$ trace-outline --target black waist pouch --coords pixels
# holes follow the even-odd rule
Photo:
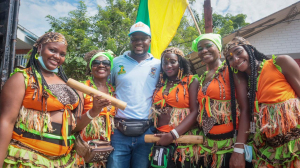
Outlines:
[[[150,168],[173,168],[175,167],[175,163],[173,159],[174,157],[174,153],[176,149],[176,146],[173,144],[171,144],[167,146],[153,146],[152,151],[152,156],[151,161]]]
[[[118,130],[124,134],[125,136],[129,136],[134,137],[142,135],[152,124],[153,126],[153,121],[151,120],[143,120],[125,119],[119,119],[115,118],[115,124]]]

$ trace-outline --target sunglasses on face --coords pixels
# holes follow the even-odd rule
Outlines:
[[[94,60],[92,63],[92,67],[97,67],[102,63],[103,66],[111,66],[111,62],[108,60],[99,61],[101,60]]]

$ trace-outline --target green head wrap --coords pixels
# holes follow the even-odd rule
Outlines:
[[[196,52],[198,52],[198,48],[197,46],[199,42],[199,41],[204,40],[209,40],[211,41],[216,45],[220,52],[222,51],[222,39],[220,35],[218,34],[211,33],[207,34],[202,34],[195,39],[192,44],[192,50]]]
[[[111,63],[111,70],[113,67],[113,61],[114,57],[113,56],[113,52],[109,50],[108,51],[102,52],[100,52],[94,55],[91,59],[89,65],[90,69],[93,69],[91,68],[92,66],[92,62],[97,58],[101,56],[106,57]]]

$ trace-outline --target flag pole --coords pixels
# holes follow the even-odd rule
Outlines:
[[[192,17],[196,27],[198,31],[199,35],[201,35],[201,32],[196,21],[191,9],[189,6],[189,3],[187,6],[190,13]]]

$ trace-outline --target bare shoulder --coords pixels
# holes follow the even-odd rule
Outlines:
[[[294,62],[296,61],[291,57],[288,55],[278,55],[276,58],[276,64],[280,66],[283,65],[283,66],[287,64],[287,63]]]
[[[198,87],[199,83],[198,79],[196,78],[194,78],[192,82],[190,84],[190,89],[192,87],[193,88]]]
[[[7,80],[2,89],[1,95],[0,98],[0,110],[1,114],[7,113],[8,114],[12,114],[14,115],[9,116],[15,118],[17,115],[24,96],[25,94],[25,84],[24,80],[25,78],[22,73],[16,73]]]
[[[280,66],[282,70],[282,73],[289,72],[291,72],[295,70],[299,70],[299,66],[298,65],[294,59],[288,55],[279,55],[278,57],[277,55],[276,61],[275,59],[276,63],[276,64]]]
[[[8,79],[3,87],[3,90],[5,90],[5,88],[11,88],[15,87],[15,89],[19,89],[17,88],[21,87],[25,89],[25,78],[23,74],[21,73],[16,73],[13,75]]]

